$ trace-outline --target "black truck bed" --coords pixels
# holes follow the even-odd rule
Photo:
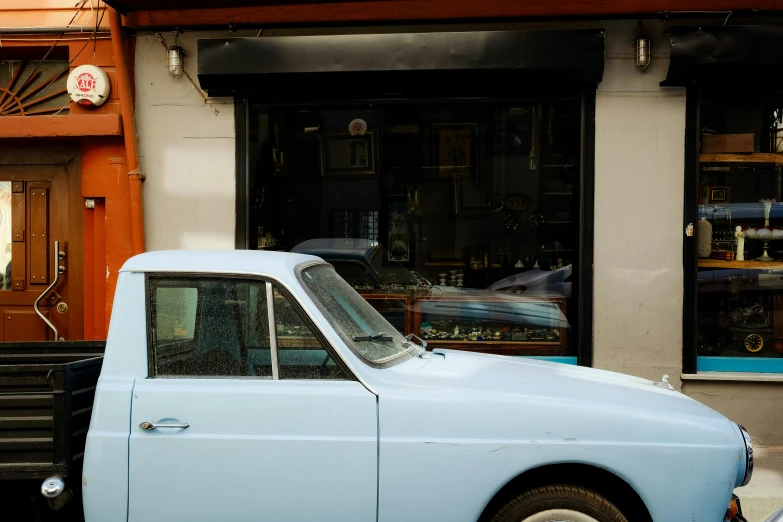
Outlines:
[[[72,342],[0,343],[0,480],[17,479],[40,479],[55,474],[65,477],[80,471],[96,386],[103,360],[105,342],[76,341]]]

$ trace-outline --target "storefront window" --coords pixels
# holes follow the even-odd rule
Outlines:
[[[701,148],[699,159],[699,220],[697,224],[698,252],[697,341],[698,369],[720,371],[783,372],[783,164],[783,97],[777,102],[709,100],[702,103],[700,113]]]
[[[577,355],[578,282],[582,137],[582,101],[575,99],[537,99],[503,103],[475,102],[407,102],[310,107],[251,107],[248,117],[248,180],[249,248],[305,252],[325,259],[400,332],[425,338],[430,345],[508,354],[560,357]]]

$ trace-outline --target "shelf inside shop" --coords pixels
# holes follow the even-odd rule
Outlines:
[[[747,154],[700,154],[699,159],[700,163],[767,163],[783,165],[783,154],[775,153],[751,153]]]
[[[701,268],[747,268],[760,269],[783,270],[783,261],[774,261],[770,262],[750,260],[748,261],[738,261],[734,260],[730,261],[717,259],[698,259],[698,266]]]

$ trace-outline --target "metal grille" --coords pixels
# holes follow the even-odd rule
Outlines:
[[[25,116],[45,114],[67,114],[69,97],[66,91],[66,85],[69,68],[68,60],[40,60],[16,61],[0,61],[0,116]]]
[[[357,238],[369,240],[374,246],[378,241],[378,223],[379,211],[375,210],[364,211],[350,210],[336,210],[333,214],[333,236],[336,238]]]

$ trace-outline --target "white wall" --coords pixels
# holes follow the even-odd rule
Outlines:
[[[636,30],[636,21],[606,22],[606,55],[604,79],[598,90],[596,104],[595,172],[594,341],[594,366],[659,380],[664,372],[669,374],[673,385],[678,387],[682,364],[682,318],[683,272],[682,266],[685,111],[685,89],[658,87],[668,68],[668,43],[665,36],[653,40],[653,61],[644,74],[635,68],[633,40]],[[652,22],[646,28],[650,34],[660,34],[659,28]]]
[[[166,51],[156,36],[138,36],[135,55],[136,113],[142,169],[147,177],[144,186],[144,203],[147,249],[233,249],[235,224],[235,136],[233,103],[215,105],[218,115],[210,108],[185,76],[175,79],[168,76],[166,65]],[[198,37],[225,36],[229,34],[187,33],[180,35],[179,42],[185,50],[186,69],[196,83],[197,62],[196,43]],[[173,45],[173,35],[167,34],[166,42]]]

